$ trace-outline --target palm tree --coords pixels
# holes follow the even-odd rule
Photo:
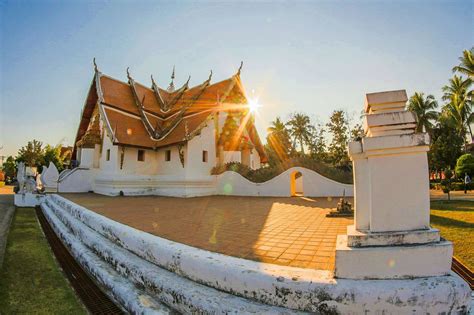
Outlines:
[[[459,65],[452,68],[453,72],[458,72],[466,75],[471,78],[474,78],[474,47],[470,49],[472,50],[464,50],[463,52],[463,56],[459,57],[460,63]]]
[[[468,129],[472,139],[472,131],[470,125],[474,120],[474,116],[472,111],[473,95],[473,91],[471,88],[473,81],[469,78],[465,79],[461,77],[455,76],[449,80],[450,84],[443,87],[443,93],[444,91],[443,99],[448,102],[443,108],[443,114],[457,130],[460,136],[465,137]]]
[[[409,98],[408,110],[414,113],[417,118],[416,132],[423,132],[425,131],[431,134],[433,127],[432,121],[436,120],[438,116],[438,112],[434,111],[435,108],[437,108],[438,104],[433,95],[429,95],[425,98],[423,93],[415,92],[415,94]]]
[[[473,82],[469,77],[465,79],[461,76],[455,76],[449,80],[449,84],[443,87],[442,90],[444,94],[442,98],[446,101],[450,101],[454,94],[464,98],[468,98],[472,96],[472,89],[470,92],[470,88]]]
[[[301,113],[294,113],[291,117],[287,124],[289,128],[289,133],[292,138],[293,136],[293,147],[295,147],[298,141],[303,155],[305,154],[304,149],[304,145],[308,143],[311,137],[312,133],[313,126],[311,124],[309,116]]]
[[[447,121],[455,128],[459,135],[465,139],[468,129],[472,139],[472,131],[470,125],[474,120],[474,116],[472,112],[472,107],[470,101],[458,95],[453,95],[449,103],[444,106],[442,114],[446,117]]]
[[[270,127],[267,128],[268,133],[267,142],[273,149],[277,155],[278,158],[282,161],[288,159],[292,153],[292,148],[288,129],[285,124],[278,116],[273,122],[272,120]]]
[[[276,117],[276,119],[275,120],[271,122],[271,126],[268,128],[268,132],[271,133],[280,133],[287,132],[287,129],[285,123],[279,118],[281,117]]]

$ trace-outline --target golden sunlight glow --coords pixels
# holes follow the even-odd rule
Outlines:
[[[258,98],[254,99],[249,99],[248,101],[248,105],[250,112],[257,112],[260,107],[262,107],[262,105],[258,103]]]

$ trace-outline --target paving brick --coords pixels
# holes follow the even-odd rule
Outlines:
[[[335,208],[338,200],[335,198],[330,201],[326,198],[283,198],[215,196],[190,198],[154,197],[110,197],[93,194],[61,194],[65,197],[91,210],[127,225],[164,238],[203,249],[252,260],[296,267],[330,270],[334,269],[336,235],[346,233],[347,225],[353,224],[353,220],[346,218],[326,218],[326,214]]]

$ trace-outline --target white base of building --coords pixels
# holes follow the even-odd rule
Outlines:
[[[288,267],[251,261],[202,250],[145,233],[97,214],[56,195],[48,195],[42,206],[46,217],[56,232],[78,261],[96,280],[107,288],[107,292],[125,309],[132,313],[157,313],[165,310],[159,303],[183,313],[250,313],[285,314],[303,312],[352,314],[463,313],[469,312],[471,291],[465,282],[452,272],[442,276],[396,280],[369,280],[335,279],[330,271]],[[129,284],[122,288],[123,282]]]
[[[16,207],[35,207],[41,204],[45,196],[45,195],[36,194],[30,193],[19,193],[14,195],[14,203]]]
[[[117,196],[122,194],[128,196],[138,196],[153,195],[179,197],[191,197],[213,195],[216,193],[215,182],[212,180],[189,180],[185,181],[175,180],[156,180],[151,178],[147,180],[141,179],[133,179],[111,180],[107,180],[101,179],[95,180],[93,188],[95,193],[111,196]]]
[[[451,242],[442,240],[444,241],[426,244],[391,246],[357,247],[349,247],[347,241],[347,235],[339,235],[337,239],[336,248],[336,264],[335,275],[337,278],[358,279],[411,279],[415,277],[422,277],[441,276],[449,274],[451,268],[453,248]]]

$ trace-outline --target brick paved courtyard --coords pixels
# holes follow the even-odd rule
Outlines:
[[[354,221],[347,218],[326,218],[325,214],[336,206],[337,199],[296,197],[292,198],[244,197],[217,196],[190,198],[186,199],[166,197],[110,197],[93,194],[61,194],[67,198],[91,210],[132,227],[178,242],[219,253],[258,261],[290,266],[332,270],[334,266],[336,236],[346,232],[346,227]]]

